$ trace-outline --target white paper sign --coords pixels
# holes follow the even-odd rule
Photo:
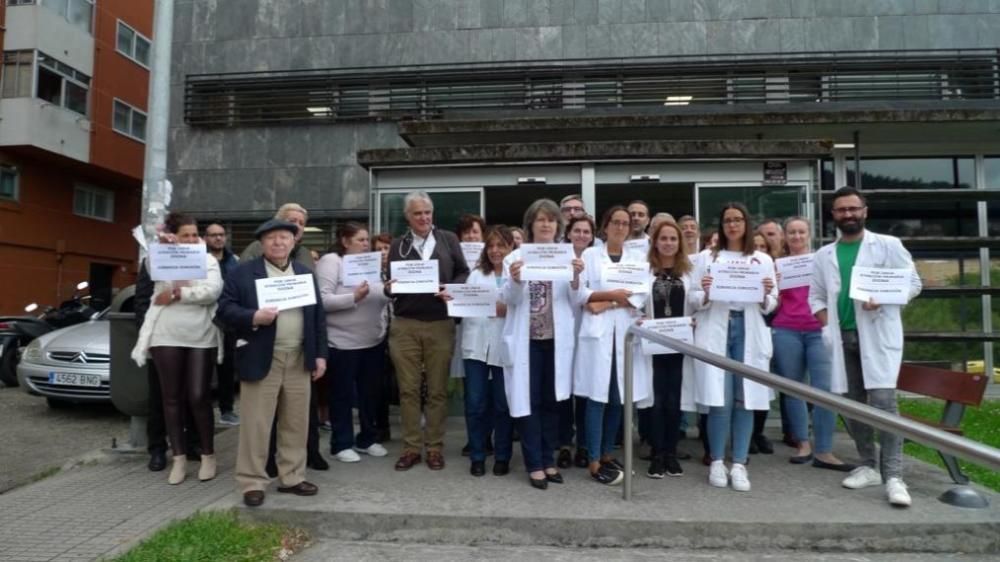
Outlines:
[[[775,262],[777,271],[780,275],[780,279],[778,285],[779,290],[790,289],[805,286],[809,286],[812,276],[813,258],[813,254],[802,255],[779,258]]]
[[[276,307],[279,311],[307,306],[316,304],[316,293],[312,274],[262,278],[255,281],[259,308]]]
[[[155,281],[177,281],[203,279],[207,278],[206,261],[206,247],[203,243],[189,244],[163,244],[155,243],[149,245],[149,271],[151,279]]]
[[[658,333],[681,341],[693,345],[693,329],[691,317],[676,317],[674,318],[664,318],[644,321],[642,327]],[[641,340],[642,352],[646,355],[669,354],[674,354],[678,352],[666,346],[644,338]]]
[[[439,269],[438,260],[414,260],[394,261],[390,263],[391,277],[395,281],[392,286],[392,294],[418,294],[437,293],[439,289]]]
[[[367,281],[369,285],[374,285],[381,282],[382,252],[365,252],[367,253],[351,254],[344,255],[342,259],[343,268],[342,273],[342,282],[345,287],[356,287]]]
[[[471,284],[448,284],[444,286],[452,299],[447,302],[448,315],[452,317],[496,317],[497,290],[494,286]]]
[[[649,240],[645,237],[642,238],[629,240],[625,241],[623,245],[624,249],[629,251],[640,252],[644,255],[648,253],[649,247]]]
[[[605,264],[602,270],[602,290],[626,289],[636,293],[644,293],[648,292],[650,277],[650,268],[648,263],[620,262],[619,263]]]
[[[485,245],[483,242],[461,242],[460,245],[468,267],[474,269],[480,258]]]
[[[764,299],[763,279],[765,275],[767,266],[759,263],[738,263],[716,262],[711,264],[709,274],[712,278],[709,296],[710,301],[741,302],[761,303]]]
[[[861,267],[855,266],[852,271],[851,279],[850,298],[865,302],[872,300],[877,304],[907,304],[909,299],[911,270],[906,268],[883,268]]]
[[[560,244],[524,244],[520,245],[521,257],[524,263],[520,273],[522,281],[573,281],[573,261],[576,257],[572,244],[562,243]]]

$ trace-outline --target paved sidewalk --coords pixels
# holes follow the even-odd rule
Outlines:
[[[104,453],[103,458],[0,495],[0,560],[14,562],[30,562],[73,560],[91,560],[123,553],[136,543],[172,520],[186,517],[233,493],[235,489],[232,470],[235,461],[238,429],[219,431],[216,436],[216,451],[220,470],[215,480],[203,483],[197,480],[197,463],[188,462],[188,480],[177,486],[167,485],[167,471],[152,473],[145,468],[148,457],[144,454]]]

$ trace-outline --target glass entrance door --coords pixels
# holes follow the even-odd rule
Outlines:
[[[767,186],[756,184],[736,185],[698,184],[696,188],[697,216],[702,229],[717,227],[719,212],[723,205],[729,202],[740,202],[746,206],[754,224],[758,224],[765,219],[772,218],[782,221],[787,217],[798,216],[811,217],[808,190],[806,185],[793,185]]]

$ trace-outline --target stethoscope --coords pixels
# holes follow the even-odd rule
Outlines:
[[[429,238],[433,233],[436,227],[432,226],[428,236],[424,238],[424,241],[419,248],[414,246],[414,235],[411,229],[404,236],[398,248],[398,251],[400,259],[407,259],[411,252],[417,248],[418,254],[422,259],[422,252]],[[408,248],[404,251],[404,247]]]

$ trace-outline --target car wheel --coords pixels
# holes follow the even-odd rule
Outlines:
[[[71,406],[71,402],[66,401],[54,398],[49,397],[46,398],[47,402],[49,408],[54,409],[65,409]]]
[[[18,387],[18,382],[16,373],[17,355],[17,351],[16,346],[11,346],[5,349],[0,359],[0,382],[9,387]]]

